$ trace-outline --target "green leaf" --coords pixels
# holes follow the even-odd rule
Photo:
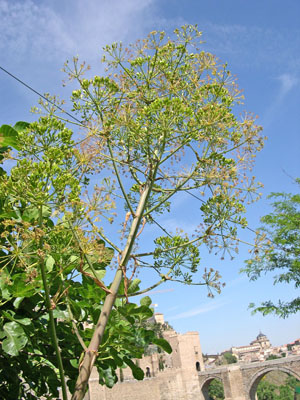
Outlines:
[[[103,384],[103,379],[105,384],[107,387],[112,388],[115,383],[117,382],[117,378],[115,374],[113,372],[110,366],[106,369],[102,368],[98,368],[99,376],[99,383],[102,384]]]
[[[39,292],[40,290],[39,282],[35,282],[30,284],[26,283],[26,279],[27,277],[25,273],[20,273],[13,277],[14,284],[11,287],[10,285],[11,291],[14,297],[30,297]]]
[[[84,272],[88,273],[89,274],[93,277],[96,275],[96,276],[98,280],[102,280],[105,277],[106,271],[102,269],[100,270],[94,270],[95,272],[95,274],[94,273],[88,265],[89,264],[85,264],[85,266],[83,268]]]
[[[13,147],[19,151],[20,147],[18,140],[18,133],[15,129],[8,125],[2,125],[0,128],[0,145],[3,146],[8,146]]]
[[[128,288],[128,293],[131,294],[139,290],[139,285],[141,281],[141,280],[137,278],[133,280],[130,284]]]
[[[160,347],[166,352],[169,354],[172,353],[172,348],[168,342],[165,339],[161,338],[153,338],[152,340],[154,344],[158,345]]]
[[[77,359],[73,359],[69,361],[71,362],[70,363],[72,366],[73,367],[77,369],[79,364]]]
[[[0,289],[2,294],[2,298],[6,300],[10,299],[12,296],[9,290],[8,289],[8,284],[10,281],[10,276],[6,269],[2,269],[0,275]]]
[[[25,297],[18,297],[14,300],[13,305],[15,308],[16,309],[18,309],[20,305],[24,298]]]
[[[20,319],[16,318],[15,321],[23,325],[27,326],[31,324],[31,320],[28,318],[22,318]]]
[[[10,323],[6,323],[3,327],[4,333],[7,337],[2,343],[2,347],[3,351],[12,356],[17,356],[22,348],[24,348],[28,340],[28,339],[22,327],[16,322],[8,322]]]
[[[39,216],[39,209],[36,207],[31,206],[27,208],[26,208],[23,213],[22,218],[26,221],[28,221],[37,220]]]
[[[131,368],[132,372],[133,375],[135,379],[139,380],[143,380],[144,378],[144,371],[139,367],[130,359],[128,357],[124,357],[124,362]]]
[[[26,129],[30,126],[30,123],[23,121],[18,121],[14,126],[13,128],[18,132],[21,132]]]
[[[69,314],[67,310],[61,310],[57,308],[53,310],[53,314],[54,318],[57,318],[61,320],[69,320],[70,318]]]
[[[140,301],[140,303],[141,305],[149,307],[151,305],[152,301],[150,297],[148,296],[143,297]]]
[[[153,311],[149,308],[147,306],[143,306],[142,304],[142,306],[134,308],[134,309],[130,311],[130,315],[139,315],[143,317],[144,319],[149,318],[153,315]]]
[[[46,261],[46,268],[48,272],[51,272],[53,269],[53,265],[54,267],[55,262],[54,258],[50,255],[50,257],[49,255]]]
[[[111,349],[109,350],[111,354],[112,355],[114,360],[118,367],[122,367],[124,363],[123,362],[123,361],[119,356],[118,352],[113,348],[109,348]]]
[[[28,206],[24,211],[22,217],[25,221],[30,221],[37,220],[39,217],[39,208],[34,206]],[[47,206],[42,206],[42,215],[44,218],[48,218],[51,214],[51,208]]]

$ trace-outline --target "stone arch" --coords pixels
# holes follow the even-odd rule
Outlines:
[[[300,375],[291,369],[283,366],[282,367],[277,365],[278,366],[269,366],[266,368],[261,369],[255,373],[250,382],[247,391],[249,400],[255,400],[257,399],[256,394],[257,387],[261,379],[268,373],[272,371],[279,371],[287,373],[289,375],[293,376],[297,379],[300,380]]]
[[[205,379],[205,380],[202,384],[200,388],[201,394],[202,392],[203,398],[205,400],[210,400],[210,397],[208,393],[209,386],[212,380],[216,379],[216,380],[220,381],[223,385],[224,387],[224,383],[222,379],[219,375],[215,375],[213,374],[211,375]]]

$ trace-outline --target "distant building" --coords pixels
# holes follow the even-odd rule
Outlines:
[[[268,355],[272,354],[272,347],[270,342],[266,335],[260,332],[256,339],[249,344],[245,346],[233,347],[231,349],[232,354],[236,356],[239,361],[246,362],[263,361]]]
[[[261,349],[266,349],[271,347],[271,345],[269,339],[268,340],[267,336],[260,332],[256,339],[249,344],[255,346],[255,345],[259,345]]]

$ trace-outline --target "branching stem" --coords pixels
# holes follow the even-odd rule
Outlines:
[[[45,301],[49,316],[49,326],[51,337],[52,344],[55,350],[58,366],[60,378],[63,400],[68,400],[67,393],[66,384],[63,365],[56,332],[56,328],[54,319],[53,312],[51,305],[50,293],[47,281],[47,278],[45,268],[44,260],[40,255],[40,263],[39,261],[41,272],[42,278],[45,294]],[[39,206],[39,226],[41,230],[43,226],[42,206]],[[39,249],[41,250],[43,247],[43,238],[41,237],[39,241]]]

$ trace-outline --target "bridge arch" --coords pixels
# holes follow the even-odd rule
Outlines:
[[[300,375],[293,370],[289,368],[282,366],[277,366],[269,366],[261,369],[257,372],[255,374],[252,378],[249,384],[247,392],[248,392],[248,399],[251,400],[255,400],[257,399],[256,395],[256,391],[259,383],[264,376],[268,373],[272,371],[279,371],[287,373],[289,375],[293,376],[297,379],[300,380]]]
[[[202,385],[200,388],[201,394],[202,392],[203,398],[205,400],[210,400],[209,392],[209,386],[211,382],[215,379],[221,382],[223,385],[224,387],[224,383],[222,379],[219,375],[215,375],[213,374],[208,376],[202,384]]]

